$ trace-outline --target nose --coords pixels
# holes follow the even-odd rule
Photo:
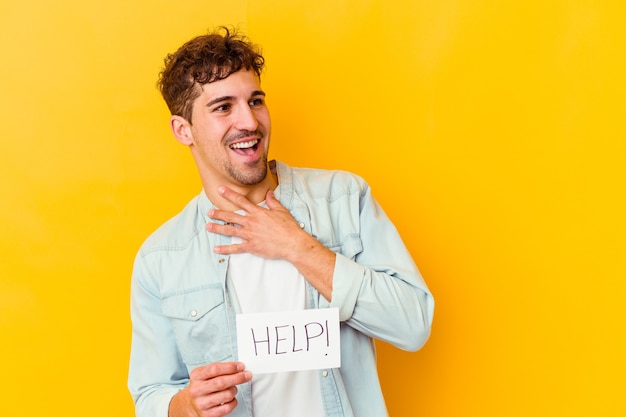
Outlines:
[[[240,106],[236,116],[235,127],[238,130],[242,130],[253,131],[257,130],[259,124],[255,114],[252,108],[246,103]]]

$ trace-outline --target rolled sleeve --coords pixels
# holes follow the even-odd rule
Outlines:
[[[361,286],[365,275],[365,267],[351,260],[340,254],[336,254],[333,278],[333,286],[331,307],[339,309],[339,317],[341,321],[346,321],[352,317],[359,295]]]
[[[429,337],[434,309],[434,300],[410,254],[404,244],[395,227],[372,196],[367,185],[363,184],[359,201],[359,238],[363,248],[351,258],[340,254],[336,256],[331,307],[337,307],[340,312],[340,319],[353,328],[373,338],[382,340],[402,349],[411,351],[419,349]]]

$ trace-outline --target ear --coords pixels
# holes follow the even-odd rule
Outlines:
[[[182,144],[186,146],[191,146],[194,142],[190,124],[187,120],[182,117],[177,115],[173,115],[170,119],[170,127],[176,139]]]

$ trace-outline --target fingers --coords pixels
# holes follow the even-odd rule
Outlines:
[[[245,370],[245,365],[240,362],[218,362],[210,364],[193,369],[190,375],[190,379],[203,380],[207,380],[219,376],[234,374],[241,372]]]
[[[284,209],[284,207],[276,198],[273,190],[269,190],[266,195],[266,203],[268,207],[269,208],[273,210],[282,209]]]
[[[205,227],[208,232],[221,235],[234,237],[236,236],[241,238],[243,243],[245,240],[245,231],[240,227],[234,226],[229,224],[223,225],[216,223],[208,222]],[[218,245],[214,246],[215,253],[227,255],[245,252],[242,244],[228,244],[230,245]],[[210,217],[215,218],[216,214],[215,215],[212,210],[208,212]]]
[[[236,362],[229,362],[225,363],[215,363],[194,369],[190,374],[190,378],[193,383],[193,392],[194,396],[200,396],[222,391],[229,390],[237,385],[250,381],[252,376],[250,372],[245,370],[243,364]]]
[[[251,202],[244,196],[226,187],[220,187],[219,192],[231,202],[242,208],[247,213],[239,214],[231,211],[221,210],[214,208],[208,211],[208,215],[213,221],[208,221],[205,227],[209,233],[242,239],[223,245],[217,245],[213,247],[214,252],[223,255],[228,255],[244,253],[249,253],[269,259],[286,259],[287,253],[291,248],[291,244],[295,235],[299,233],[304,233],[289,211],[276,199],[273,191],[267,191],[265,196],[267,207],[259,206]]]
[[[221,210],[217,209],[211,209],[207,212],[209,217],[215,220],[220,220],[224,222],[228,225],[234,225],[232,224],[242,225],[244,224],[246,216],[241,215],[234,212]]]
[[[221,255],[231,255],[235,254],[246,253],[246,247],[242,244],[233,244],[229,245],[218,245],[214,246],[214,252]]]
[[[218,193],[227,200],[244,210],[248,212],[258,207],[256,205],[249,201],[247,197],[243,195],[236,192],[228,187],[223,186],[218,188]]]
[[[211,410],[218,411],[215,409],[220,408],[228,410],[229,412],[236,407],[237,403],[236,396],[238,391],[236,387],[231,387],[231,388],[221,391],[211,393],[196,397],[195,406],[199,410]],[[192,391],[191,393],[192,397],[194,394]]]
[[[214,363],[194,369],[190,374],[190,382],[188,389],[194,408],[200,412],[202,416],[222,416],[231,412],[237,405],[236,395],[238,391],[236,386],[251,380],[252,376],[250,372],[245,370],[244,364],[237,362],[225,362],[223,363]]]

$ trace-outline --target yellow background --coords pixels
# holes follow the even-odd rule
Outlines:
[[[625,322],[626,274],[625,168],[626,146],[626,5],[620,0],[510,0],[415,0],[215,1],[109,0],[3,1],[0,11],[0,112],[2,132],[0,159],[0,271],[0,416],[132,416],[132,403],[125,387],[129,345],[128,291],[132,260],[143,239],[198,192],[200,186],[190,154],[172,138],[167,126],[168,113],[154,85],[163,57],[191,37],[223,22],[240,26],[264,48],[268,66],[263,81],[274,122],[272,155],[293,165],[348,169],[364,176],[403,235],[437,300],[433,334],[423,351],[408,354],[379,343],[379,368],[391,416],[625,416],[626,350]]]

